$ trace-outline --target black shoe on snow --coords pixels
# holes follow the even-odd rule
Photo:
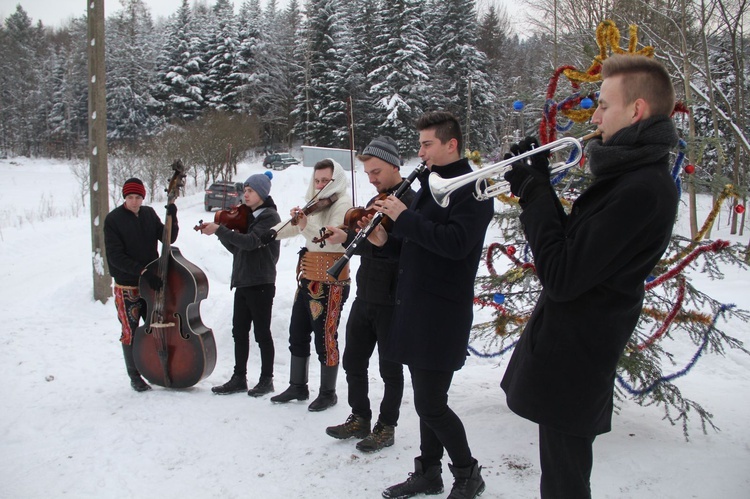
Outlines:
[[[378,421],[377,421],[371,433],[355,445],[357,449],[364,452],[374,452],[393,445],[395,440],[395,425],[385,425]]]
[[[474,463],[470,466],[462,468],[455,467],[449,463],[449,468],[454,477],[454,483],[448,499],[473,499],[482,494],[485,489],[485,483],[480,474],[482,468],[478,464],[474,459]]]
[[[231,394],[241,392],[247,390],[247,382],[244,376],[233,375],[228,382],[222,385],[218,386],[212,387],[212,392],[218,394]]]
[[[308,406],[308,410],[314,412],[319,412],[327,409],[336,405],[337,401],[337,396],[335,391],[322,390],[319,394],[317,398]]]
[[[142,392],[147,391],[153,389],[150,385],[144,381],[140,375],[131,377],[131,388],[137,392]]]
[[[363,438],[370,434],[370,421],[360,416],[351,413],[344,424],[325,428],[326,434],[334,438],[341,439],[347,439],[352,437]]]
[[[274,392],[273,377],[269,376],[261,376],[258,383],[252,388],[247,392],[248,396],[257,397],[270,393]]]
[[[295,400],[303,401],[309,399],[309,390],[307,385],[301,385],[291,384],[285,391],[280,394],[273,397],[272,396],[270,400],[275,403],[286,403]]]
[[[409,477],[406,481],[390,487],[386,489],[382,492],[382,496],[387,499],[404,499],[412,497],[419,494],[432,495],[441,494],[444,490],[440,465],[433,465],[424,470],[420,458],[415,458],[415,472],[409,473]]]

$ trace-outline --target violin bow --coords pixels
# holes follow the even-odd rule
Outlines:
[[[335,179],[332,178],[325,186],[321,189],[306,203],[302,209],[302,211],[311,206],[316,199],[325,191],[327,187],[333,183]],[[291,218],[281,226],[276,232],[278,232],[288,225],[288,224],[292,222],[293,218]]]

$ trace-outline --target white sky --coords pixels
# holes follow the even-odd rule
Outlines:
[[[87,11],[88,0],[0,0],[0,18],[4,19],[17,10],[16,6],[20,4],[29,15],[34,23],[39,20],[49,27],[59,26],[65,21],[72,17],[84,16]],[[165,17],[175,12],[181,4],[183,0],[144,0],[151,10],[152,15],[155,21],[160,17]],[[120,0],[105,0],[105,17],[121,9]]]
[[[16,10],[16,6],[20,4],[29,15],[34,23],[40,20],[47,26],[53,27],[59,26],[70,18],[85,15],[89,0],[0,0],[0,19],[4,20]],[[183,0],[144,0],[151,10],[152,17],[156,20],[160,17],[165,17],[175,12],[181,4]],[[508,0],[479,0],[478,4],[480,8],[490,3],[505,6],[514,23],[518,29],[518,20],[522,11],[518,4]],[[105,17],[121,8],[120,0],[105,0]],[[212,5],[216,0],[198,0]],[[242,0],[234,0],[235,10]],[[277,2],[280,8],[287,2],[282,0]],[[194,0],[190,2],[191,6]]]

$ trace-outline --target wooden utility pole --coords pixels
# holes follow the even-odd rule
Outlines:
[[[103,222],[109,211],[108,202],[108,177],[106,129],[105,54],[105,32],[104,0],[86,0],[88,7],[87,15],[88,33],[87,39],[89,76],[88,121],[88,133],[90,172],[90,203],[92,250],[93,284],[94,298],[104,304],[112,294],[111,279],[107,265],[104,245]]]

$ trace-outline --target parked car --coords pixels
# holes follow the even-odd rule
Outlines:
[[[243,202],[244,188],[243,184],[239,182],[215,182],[206,189],[204,199],[204,206],[206,211],[210,211],[214,208],[227,209],[238,205]]]
[[[266,157],[263,162],[263,166],[269,169],[282,170],[292,165],[301,163],[289,153],[274,153],[276,154],[271,154]]]

